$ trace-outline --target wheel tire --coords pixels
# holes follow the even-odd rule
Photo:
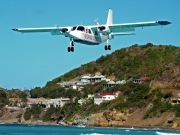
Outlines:
[[[68,50],[69,53],[71,51],[71,47],[68,47],[67,51]]]
[[[108,48],[106,44],[104,48],[106,51]]]
[[[71,47],[71,52],[74,52],[74,47]]]
[[[111,50],[111,45],[108,45],[108,50]]]

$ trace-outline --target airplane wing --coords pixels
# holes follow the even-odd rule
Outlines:
[[[12,30],[23,33],[30,33],[45,32],[50,32],[52,36],[53,35],[67,35],[70,30],[72,27],[45,27],[43,28],[18,28],[12,29]]]
[[[151,22],[146,22],[132,23],[117,24],[113,24],[109,26],[110,31],[113,32],[124,32],[131,31],[135,31],[135,28],[141,27],[142,28],[152,26],[158,26],[167,25],[171,23],[167,21],[153,21]]]
[[[101,33],[102,31],[102,33],[105,32],[109,33],[124,32],[131,32],[136,30],[134,29],[140,27],[142,28],[152,26],[161,26],[171,24],[171,22],[165,21],[152,21],[148,22],[143,22],[131,23],[115,24],[106,25],[92,26],[91,28],[92,30],[96,30],[99,29]]]

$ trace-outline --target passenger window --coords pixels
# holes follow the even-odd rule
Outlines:
[[[95,31],[95,35],[98,35],[97,31]]]
[[[72,31],[76,30],[77,27],[76,26],[72,28]]]
[[[91,34],[91,30],[89,28],[88,30],[89,32],[87,33]]]

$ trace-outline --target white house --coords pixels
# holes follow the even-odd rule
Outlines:
[[[107,79],[106,78],[106,77],[102,75],[100,76],[94,75],[96,76],[89,77],[91,76],[84,76],[81,78],[81,82],[84,84],[93,83],[99,82]]]
[[[92,78],[88,76],[84,76],[81,78],[81,82],[84,84],[86,84],[90,83],[90,78]]]
[[[50,108],[52,106],[56,107],[60,107],[64,106],[64,104],[69,102],[71,100],[68,98],[61,98],[51,99],[37,98],[28,98],[28,102],[27,103],[28,107],[30,107],[34,104],[38,104],[42,106],[44,108]]]
[[[107,83],[103,84],[104,89],[110,88],[116,85],[123,84],[127,83],[126,82],[125,80],[115,82],[111,80],[112,81],[110,81]]]
[[[71,100],[68,98],[58,98],[54,99],[50,99],[48,105],[47,103],[47,108],[50,108],[50,106],[59,107],[65,106],[64,105],[64,104],[69,102]]]
[[[105,101],[109,101],[115,99],[117,96],[114,94],[109,92],[105,92],[107,93],[104,93],[94,97],[94,104],[98,104],[98,105],[103,102]]]

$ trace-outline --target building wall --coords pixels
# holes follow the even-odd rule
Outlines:
[[[94,104],[98,104],[99,105],[101,103],[105,101],[109,101],[115,99],[117,97],[114,95],[104,95],[106,96],[99,97],[95,97],[94,100]]]

